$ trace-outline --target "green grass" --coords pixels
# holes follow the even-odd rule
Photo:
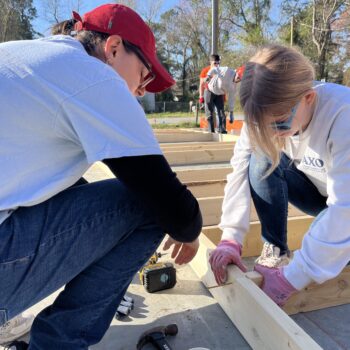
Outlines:
[[[166,123],[156,124],[152,125],[152,128],[155,129],[164,129],[181,128],[197,128],[200,126],[195,124],[197,123],[191,122],[184,122],[186,123],[172,124],[164,124]]]
[[[191,117],[196,116],[192,113],[188,112],[167,112],[163,113],[152,113],[146,114],[146,116],[148,119],[157,118],[170,118],[175,117],[173,118],[184,117]]]

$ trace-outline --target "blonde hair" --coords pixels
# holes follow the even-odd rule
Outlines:
[[[279,45],[270,45],[262,48],[256,52],[246,65],[245,70],[240,89],[240,100],[244,113],[248,128],[249,134],[252,144],[256,151],[260,151],[271,160],[271,166],[267,173],[268,176],[279,164],[281,151],[283,147],[284,143],[282,139],[274,136],[269,122],[266,117],[278,117],[289,114],[292,108],[298,103],[305,93],[311,89],[315,75],[313,67],[309,60],[298,51],[296,49]]]

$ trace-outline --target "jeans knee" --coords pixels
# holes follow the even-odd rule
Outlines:
[[[267,157],[263,156],[258,156],[253,153],[251,156],[249,166],[249,179],[250,183],[254,188],[254,185],[260,182],[262,178],[263,178],[270,167],[271,166],[271,162]]]

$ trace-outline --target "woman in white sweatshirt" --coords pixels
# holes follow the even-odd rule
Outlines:
[[[240,90],[240,100],[246,118],[240,138],[236,145],[231,163],[234,170],[228,177],[220,226],[223,231],[222,240],[209,259],[218,284],[225,282],[227,264],[233,263],[246,270],[240,256],[242,244],[249,227],[250,203],[252,198],[261,222],[264,248],[254,267],[264,276],[263,290],[279,305],[283,305],[292,294],[313,282],[322,283],[337,276],[350,260],[350,152],[350,89],[336,84],[324,83],[314,85],[314,70],[310,62],[295,49],[275,45],[260,49],[247,64]],[[287,228],[288,202],[316,218],[304,237],[301,249],[297,250],[291,261],[287,243]]]

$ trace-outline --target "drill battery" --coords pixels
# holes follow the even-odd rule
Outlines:
[[[159,253],[155,253],[150,259],[148,263],[140,270],[139,275],[142,286],[143,285],[147,292],[151,293],[171,288],[175,286],[176,282],[176,270],[172,263],[166,263],[158,262]]]

